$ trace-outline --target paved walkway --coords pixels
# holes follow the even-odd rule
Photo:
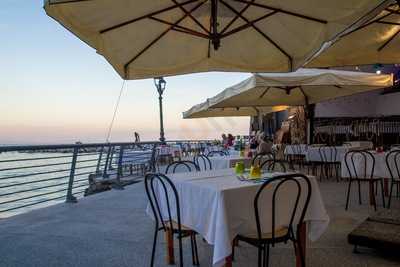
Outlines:
[[[146,201],[143,183],[138,183],[127,187],[121,191],[114,190],[82,199],[76,204],[61,204],[5,219],[0,221],[0,266],[4,267],[13,266],[55,266],[60,267],[65,266],[78,267],[127,266],[134,267],[149,266],[151,246],[153,233],[153,223],[145,213]],[[331,217],[331,223],[328,230],[317,242],[310,244],[307,257],[308,266],[375,266],[400,266],[400,257],[396,258],[376,252],[372,250],[364,249],[361,254],[352,254],[352,247],[347,244],[347,234],[372,211],[367,205],[359,206],[354,199],[348,212],[344,212],[344,201],[345,183],[341,183],[322,181],[321,190],[329,213]],[[271,254],[271,266],[294,266],[294,252],[291,246],[279,246],[272,249]],[[256,266],[256,249],[242,244],[237,250],[237,260],[233,265],[243,267]],[[198,242],[201,266],[211,266],[211,247],[205,243],[199,238]],[[164,241],[160,238],[158,245],[156,266],[165,266],[165,258]],[[191,266],[190,244],[186,241],[184,245],[185,257],[185,266]],[[396,201],[392,208],[399,208],[400,204]],[[365,203],[367,198],[364,193]]]

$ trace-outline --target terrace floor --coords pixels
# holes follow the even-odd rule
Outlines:
[[[19,266],[75,266],[95,267],[108,266],[149,266],[153,232],[153,222],[145,213],[146,199],[142,182],[129,186],[122,190],[113,190],[82,199],[76,204],[60,204],[19,215],[6,219],[0,220],[0,267]],[[375,266],[400,266],[400,256],[392,256],[369,249],[362,249],[360,254],[352,254],[353,247],[347,243],[347,234],[373,211],[367,204],[359,206],[354,199],[351,203],[349,211],[344,211],[344,206],[346,183],[323,181],[320,185],[323,198],[331,219],[331,223],[327,231],[318,241],[308,244],[307,266]],[[271,250],[270,266],[294,266],[295,258],[292,246],[277,246]],[[256,266],[256,249],[241,243],[237,251],[237,256],[233,266]],[[211,266],[212,251],[211,247],[199,238],[198,242],[200,261],[201,266]],[[167,266],[165,262],[165,243],[161,234],[158,244],[155,266]],[[191,266],[190,240],[186,240],[184,244],[185,266]],[[392,208],[400,208],[398,200],[392,204]],[[367,194],[364,194],[364,203],[367,199]]]

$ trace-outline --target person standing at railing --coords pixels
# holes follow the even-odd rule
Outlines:
[[[134,132],[135,140],[136,144],[138,142],[140,142],[140,136],[138,132]]]

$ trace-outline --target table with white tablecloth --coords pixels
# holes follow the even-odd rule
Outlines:
[[[217,156],[209,157],[212,167],[213,170],[225,169],[234,167],[237,162],[243,162],[246,168],[249,168],[251,164],[251,158],[247,157],[241,157],[238,155],[231,155],[221,156]]]
[[[318,162],[322,161],[331,162],[341,162],[344,157],[344,155],[352,148],[349,146],[337,146],[333,147],[325,146],[320,147],[316,146],[309,146],[306,155],[306,160],[309,161]],[[324,160],[321,158],[324,157]]]
[[[229,147],[227,151],[228,155],[233,156],[238,156],[240,155],[240,151],[239,150],[235,150],[233,147]]]
[[[286,145],[285,147],[284,154],[287,155],[306,155],[307,153],[308,145],[306,144],[299,144],[297,145]]]
[[[164,156],[168,155],[172,156],[176,156],[180,157],[182,154],[182,149],[180,145],[167,145],[165,146],[161,146],[157,147],[158,153],[160,155]]]
[[[231,248],[232,241],[237,234],[243,234],[255,231],[256,227],[254,219],[254,212],[253,203],[254,197],[261,184],[243,181],[238,180],[233,169],[225,169],[200,172],[172,174],[170,176],[177,190],[181,204],[181,223],[186,226],[194,230],[207,240],[208,243],[213,245],[213,259],[212,261],[214,266],[222,266],[225,260],[231,253]],[[310,203],[305,218],[308,228],[308,238],[313,241],[319,238],[327,228],[329,221],[329,217],[324,206],[316,179],[311,176],[312,191]],[[278,210],[281,211],[285,209],[287,205],[286,196],[290,195],[292,189],[288,188],[286,192],[278,200]],[[277,212],[276,227],[282,226],[283,221],[287,221],[286,213]],[[271,224],[271,215],[268,211],[261,218],[264,228]],[[271,210],[271,201],[265,201],[266,210]],[[265,197],[272,195],[272,189],[266,189]],[[163,213],[166,213],[166,207],[161,207]],[[172,215],[176,217],[176,211],[172,210]]]

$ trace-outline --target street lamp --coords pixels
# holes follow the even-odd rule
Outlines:
[[[163,122],[163,116],[162,99],[162,95],[164,91],[166,86],[166,82],[163,77],[157,77],[159,78],[154,78],[154,83],[156,87],[157,91],[159,95],[159,104],[160,122],[160,141],[163,143],[165,143],[164,129]]]

